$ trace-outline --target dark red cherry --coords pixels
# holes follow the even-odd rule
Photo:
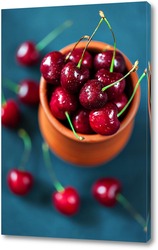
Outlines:
[[[58,211],[63,214],[69,216],[76,214],[78,212],[80,204],[80,198],[78,192],[72,187],[67,187],[63,189],[65,190],[60,191],[56,191],[52,196],[52,200],[53,204]]]
[[[6,127],[12,128],[16,128],[18,126],[20,119],[20,110],[16,102],[12,99],[9,99],[2,105],[1,110],[1,115],[2,125]]]
[[[40,66],[40,70],[42,75],[47,82],[50,83],[57,85],[58,85],[60,81],[60,77],[61,71],[64,65],[64,56],[61,52],[57,51],[53,51],[53,52],[48,53],[43,59]]]
[[[119,121],[117,116],[118,112],[118,110],[117,106],[113,103],[107,102],[104,107],[99,109],[92,110],[89,115],[89,119],[91,128],[97,133],[103,135],[111,135],[115,134],[118,130],[120,126],[120,121]]]
[[[74,62],[68,62],[63,68],[61,72],[61,76],[60,80],[62,87],[68,91],[68,92],[73,94],[79,92],[79,91],[83,85],[89,78],[89,71],[86,67],[82,66],[79,69]]]
[[[114,206],[116,204],[117,200],[116,198],[119,193],[121,192],[122,186],[119,180],[118,180],[114,178],[101,178],[94,183],[92,187],[92,193],[96,200],[103,205],[110,207]]]
[[[39,84],[35,81],[26,79],[26,80],[21,81],[19,85],[18,92],[18,96],[21,102],[23,102],[25,104],[33,105],[37,105],[39,102]]]
[[[36,45],[32,42],[31,41],[27,41],[23,43],[22,43],[17,50],[16,57],[17,60],[19,64],[26,66],[30,66],[36,64],[38,61],[40,57],[39,51],[36,49]]]
[[[14,194],[19,195],[26,195],[31,189],[33,185],[33,176],[28,172],[16,169],[11,169],[13,170],[10,170],[7,176],[7,181],[9,188]]]
[[[123,93],[120,95],[115,99],[113,101],[116,105],[118,108],[118,112],[119,112],[124,108],[128,101],[128,99],[126,95],[124,94],[126,93]]]
[[[71,53],[71,54],[68,59],[68,61],[72,61],[73,62],[77,65],[78,64],[80,60],[84,49],[80,48],[78,48],[74,49]],[[83,60],[82,61],[82,65],[89,69],[93,68],[92,67],[93,61],[92,55],[86,50],[84,54]],[[68,52],[67,55],[69,54]]]
[[[113,55],[113,51],[111,50],[107,50],[103,52],[101,52],[95,55],[94,60],[94,67],[96,71],[103,68],[108,70],[108,72],[110,68]],[[117,72],[123,73],[124,72],[126,67],[124,58],[120,52],[116,51],[116,53],[114,61],[114,71]]]
[[[75,112],[72,118],[72,122],[76,132],[84,134],[90,134],[94,133],[91,127],[90,128],[89,120],[89,116],[90,110],[87,110],[83,108],[81,108]]]
[[[103,85],[102,83],[95,79],[91,79],[93,80],[90,80],[86,83],[83,86],[80,91],[79,96],[79,100],[81,104],[84,108],[92,110],[92,109],[99,108],[103,107],[107,101],[107,95],[105,91],[102,91]]]
[[[77,108],[78,102],[76,96],[69,94],[63,87],[59,86],[58,87],[57,86],[52,94],[51,98],[50,103],[49,103],[52,114],[58,119],[63,120],[67,119],[66,118],[65,112],[67,111],[70,114],[74,112]]]
[[[117,81],[123,77],[124,76],[120,73],[116,72],[110,72],[105,69],[99,69],[95,76],[98,81],[102,82],[104,86],[107,86]],[[116,98],[121,94],[122,94],[125,88],[125,83],[126,85],[125,79],[124,79],[120,81],[113,86],[109,87],[106,91],[106,92],[108,96],[108,100],[112,100]]]

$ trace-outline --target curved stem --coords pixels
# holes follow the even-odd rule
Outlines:
[[[8,79],[4,79],[4,85],[9,89],[12,91],[17,94],[18,92],[19,86],[17,85],[18,84]]]
[[[118,80],[117,81],[110,84],[102,88],[102,91],[105,91],[109,88],[113,86],[124,79],[131,73],[137,70],[138,68],[138,62],[139,64],[138,59],[134,64],[132,68],[128,73]]]
[[[48,44],[52,41],[60,34],[66,29],[70,27],[72,25],[72,21],[68,20],[66,21],[62,24],[52,31],[43,39],[36,45],[36,49],[39,51],[43,50]]]
[[[123,113],[127,108],[130,104],[133,99],[137,89],[140,83],[147,73],[147,69],[146,68],[136,84],[132,94],[126,105],[124,107],[117,115],[117,117],[121,116]]]
[[[78,135],[75,130],[72,123],[69,115],[67,111],[66,110],[65,114],[69,123],[70,126],[75,136],[78,140],[84,140],[85,138],[81,136]]]
[[[64,190],[64,188],[57,179],[52,169],[52,165],[49,153],[49,148],[47,144],[45,143],[43,143],[42,146],[43,154],[47,169],[48,169],[50,175],[53,182],[53,184],[55,188],[58,192],[60,192]]]
[[[116,52],[116,40],[115,35],[110,24],[104,14],[103,11],[100,11],[99,13],[100,15],[104,20],[108,26],[111,32],[113,37],[114,45],[113,55],[110,67],[110,72],[113,72],[114,68],[114,63]]]
[[[147,232],[147,224],[145,220],[135,209],[127,199],[120,193],[118,194],[117,194],[116,198],[119,203],[125,208],[138,223],[142,226],[144,231]]]
[[[24,167],[27,162],[29,158],[32,146],[31,140],[27,132],[23,129],[19,129],[18,132],[19,137],[23,140],[24,146],[24,151],[22,157],[21,162],[19,166],[20,169],[24,169]]]

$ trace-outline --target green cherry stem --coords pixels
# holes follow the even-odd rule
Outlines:
[[[117,117],[120,117],[130,104],[133,99],[136,92],[140,83],[144,77],[145,77],[147,73],[147,69],[145,69],[143,73],[140,77],[137,83],[136,84],[132,94],[126,105],[124,107],[117,115]]]
[[[71,128],[75,136],[78,140],[84,140],[85,138],[81,136],[78,135],[75,130],[72,123],[69,115],[67,111],[66,110],[65,114]]]
[[[52,31],[43,39],[38,43],[37,42],[36,49],[39,51],[43,50],[47,45],[51,42],[66,29],[70,27],[72,25],[72,21],[68,20],[66,21],[62,24]]]
[[[130,74],[133,72],[137,71],[139,62],[138,63],[138,59],[137,62],[136,60],[133,66],[129,72],[121,78],[115,82],[112,83],[102,88],[102,91],[105,91],[109,88],[113,86],[124,79]]]
[[[118,195],[117,193],[116,199],[131,215],[143,228],[144,231],[147,232],[147,224],[145,220],[135,209],[127,199],[120,193]]]
[[[52,165],[49,152],[49,146],[44,142],[43,141],[42,147],[43,155],[45,163],[50,175],[53,182],[53,184],[55,188],[58,192],[60,192],[64,190],[64,188],[57,179],[52,169]]]
[[[110,30],[112,34],[114,42],[114,46],[113,55],[110,67],[110,72],[113,72],[114,68],[114,63],[116,52],[116,40],[115,35],[110,24],[104,14],[103,11],[99,11],[99,15],[101,16],[108,26],[108,27]]]
[[[2,100],[2,105],[5,105],[6,103],[6,99],[3,92],[2,93],[2,98],[1,102]]]
[[[5,86],[10,90],[17,94],[18,92],[19,86],[17,85],[18,84],[8,79],[4,79],[4,86]]]
[[[25,130],[21,128],[21,129],[18,130],[18,136],[23,140],[24,146],[24,151],[22,157],[21,162],[19,166],[19,169],[24,169],[24,167],[27,162],[29,158],[32,146],[31,140],[29,135],[28,134]]]

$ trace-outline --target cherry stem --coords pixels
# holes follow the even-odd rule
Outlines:
[[[8,79],[5,79],[4,82],[6,87],[12,91],[17,94],[18,92],[19,86],[17,85],[18,84]]]
[[[52,165],[49,152],[49,146],[44,142],[43,142],[42,146],[44,161],[45,159],[46,166],[48,170],[50,175],[53,182],[53,184],[55,188],[58,192],[60,192],[64,190],[64,188],[61,184],[57,179],[52,169]]]
[[[65,61],[67,61],[74,50],[80,42],[84,39],[88,39],[91,38],[87,35],[82,36],[78,41],[77,41],[72,49],[68,54],[65,59]]]
[[[70,27],[72,25],[72,21],[68,20],[66,21],[62,24],[52,31],[43,39],[36,45],[36,49],[39,51],[43,50],[48,44],[52,41],[66,29]]]
[[[124,107],[117,115],[117,117],[120,117],[130,104],[133,99],[136,92],[140,83],[147,73],[147,69],[146,68],[136,84],[132,94],[126,105]]]
[[[110,72],[113,72],[114,68],[114,63],[116,52],[116,39],[114,33],[110,24],[104,14],[103,11],[99,11],[99,15],[101,16],[108,26],[112,34],[114,42],[114,46],[113,55],[110,67]]]
[[[6,104],[6,100],[3,92],[2,93],[2,105],[5,105]]]
[[[134,64],[130,71],[125,75],[121,78],[117,80],[117,81],[110,84],[102,88],[102,91],[105,91],[109,88],[113,86],[124,79],[131,73],[135,71],[137,71],[138,67],[138,62],[139,64],[138,59]]]
[[[84,49],[80,59],[77,65],[78,68],[80,68],[82,63],[85,52],[87,48],[93,37],[97,31],[101,24],[103,20],[103,18],[101,18],[97,26],[92,34],[89,39]]]
[[[144,231],[147,232],[147,224],[145,220],[135,209],[127,199],[120,193],[118,195],[117,193],[116,199],[126,210],[127,208],[127,210],[136,221],[142,226]]]
[[[78,140],[84,140],[85,138],[81,136],[78,135],[75,130],[72,123],[69,115],[67,111],[66,110],[65,114],[69,123],[70,126],[75,136]]]
[[[23,140],[24,146],[24,150],[20,165],[19,166],[20,169],[24,169],[24,167],[26,163],[27,162],[30,155],[31,150],[32,146],[31,140],[29,135],[28,134],[25,130],[21,128],[21,129],[18,130],[18,133],[19,137]]]

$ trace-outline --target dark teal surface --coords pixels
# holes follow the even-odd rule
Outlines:
[[[42,155],[41,144],[43,140],[39,130],[37,113],[39,109],[24,106],[20,103],[20,108],[22,112],[22,121],[20,125],[27,130],[32,139],[33,148],[31,154],[30,159],[26,167],[35,177],[35,184],[31,192],[25,197],[18,197],[13,195],[9,190],[6,183],[6,176],[8,171],[19,164],[23,150],[23,145],[21,141],[18,137],[16,132],[2,127],[2,234],[9,235],[34,236],[45,237],[100,240],[119,241],[146,242],[150,237],[150,226],[147,234],[143,232],[141,227],[128,213],[123,207],[119,204],[113,208],[107,208],[100,205],[95,201],[91,195],[91,187],[94,181],[103,176],[110,176],[118,178],[122,182],[123,188],[123,194],[146,219],[149,213],[150,199],[150,135],[147,104],[147,82],[145,78],[141,84],[141,100],[139,109],[136,117],[134,129],[131,137],[125,149],[114,159],[108,163],[96,168],[81,168],[64,162],[51,153],[52,165],[58,178],[64,186],[72,185],[77,189],[80,194],[82,202],[79,213],[75,216],[71,218],[66,217],[58,213],[51,204],[51,195],[54,190],[51,180],[44,163]],[[42,57],[48,52],[54,50],[58,50],[65,46],[78,40],[82,35],[91,34],[96,26],[100,18],[98,14],[99,10],[103,10],[111,25],[115,33],[117,40],[117,47],[133,62],[138,59],[139,63],[138,73],[140,76],[150,60],[150,5],[146,2],[139,2],[135,3],[130,3],[93,5],[58,7],[50,7],[2,10],[2,83],[4,77],[17,82],[25,78],[31,78],[38,81],[40,78],[39,65],[31,68],[26,68],[18,65],[15,60],[15,53],[17,48],[23,41],[32,40],[37,43],[54,28],[66,20],[69,19],[73,21],[73,26],[63,33],[53,42],[42,51]],[[106,25],[102,25],[96,34],[95,39],[108,43],[113,44],[112,36]],[[3,87],[2,88],[7,99],[11,97],[16,98],[15,94]]]

